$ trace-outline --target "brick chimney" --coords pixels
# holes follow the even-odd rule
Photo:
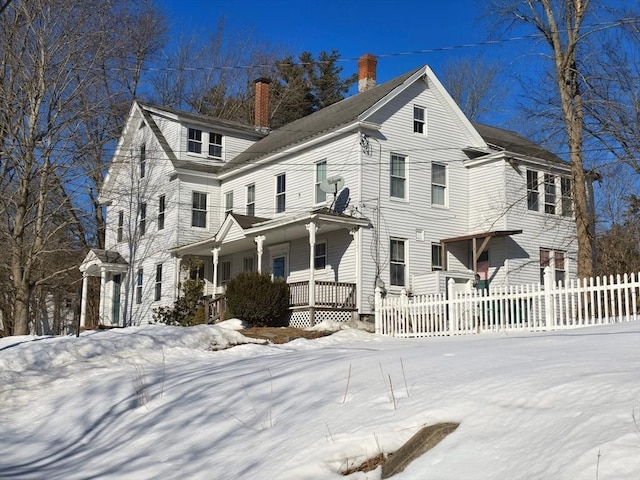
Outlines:
[[[262,77],[255,80],[255,113],[254,122],[256,130],[266,132],[269,128],[269,104],[270,98],[269,85],[271,81],[269,79]]]
[[[363,54],[358,61],[358,92],[363,92],[376,86],[376,74],[377,58],[371,54]]]

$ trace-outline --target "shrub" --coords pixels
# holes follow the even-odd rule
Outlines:
[[[283,279],[272,280],[270,274],[253,272],[244,272],[229,281],[226,286],[227,308],[233,316],[241,319],[252,326],[283,326],[285,318],[289,305],[289,286]]]
[[[181,294],[172,307],[166,306],[154,309],[153,319],[155,323],[159,323],[176,326],[189,326],[206,323],[205,312],[204,306],[199,302],[202,298],[204,290],[204,281],[200,279],[194,279],[188,278],[180,283],[179,287]],[[191,269],[199,267],[201,263],[198,260],[188,259],[183,264],[182,269],[187,272]]]

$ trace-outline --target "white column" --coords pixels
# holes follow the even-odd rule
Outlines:
[[[108,316],[105,310],[106,306],[107,294],[106,286],[107,288],[107,275],[108,273],[104,267],[101,267],[100,297],[99,319],[98,323],[103,325],[105,320]]]
[[[308,295],[311,325],[315,325],[315,250],[317,226],[313,221],[305,225],[309,233],[309,243],[310,247],[309,262],[309,293]]]
[[[265,236],[256,236],[254,239],[255,242],[257,247],[257,269],[258,273],[262,273],[262,263],[263,249],[265,238]]]
[[[174,286],[174,301],[178,299],[180,295],[181,270],[182,262],[182,257],[176,257],[175,267],[176,267],[175,273]]]
[[[361,266],[362,264],[360,242],[360,227],[355,227],[348,232],[352,235],[355,246],[355,272],[356,294],[356,302],[357,314],[361,313],[362,277]]]
[[[81,304],[80,323],[80,327],[86,327],[86,314],[88,295],[88,275],[83,271],[82,289],[81,296]]]
[[[220,247],[215,247],[212,249],[213,261],[213,277],[214,293],[218,294],[218,267]]]

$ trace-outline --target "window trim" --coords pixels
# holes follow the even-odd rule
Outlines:
[[[146,174],[146,144],[142,144],[140,147],[139,168],[140,166],[140,178],[144,178]]]
[[[139,204],[140,209],[139,216],[140,214],[139,223],[139,236],[142,236],[146,234],[146,226],[147,204],[148,203],[144,202]]]
[[[445,269],[444,263],[445,263],[443,256],[444,256],[444,250],[442,244],[438,242],[433,242],[431,245],[431,271],[444,271]],[[437,253],[435,256],[434,254],[437,249]]]
[[[314,270],[322,270],[326,269],[328,262],[327,263],[328,255],[328,249],[326,240],[315,242],[314,247]],[[319,245],[324,247],[324,252],[319,254],[318,249]],[[319,261],[321,261],[321,265],[319,265]]]
[[[143,269],[139,268],[137,272],[136,285],[136,304],[140,305],[142,302],[143,280]]]
[[[208,195],[206,192],[196,191],[192,191],[192,213],[191,228],[202,228],[206,229],[208,221],[208,210],[207,206],[208,200]],[[204,197],[204,209],[200,208],[196,208],[195,201],[197,195],[203,196],[198,198]],[[204,226],[199,225],[200,222],[195,222],[196,218],[200,219],[200,215],[204,220]],[[198,207],[201,206],[199,201]],[[198,214],[198,217],[195,215]]]
[[[166,202],[166,195],[163,194],[158,197],[158,205],[157,228],[159,230],[163,230],[165,227]]]
[[[162,270],[163,266],[161,263],[156,265],[156,274],[154,290],[154,301],[160,301],[162,296]]]
[[[277,214],[286,212],[286,173],[281,173],[276,175],[275,196],[275,213]],[[281,189],[280,180],[282,178],[282,191]]]
[[[208,138],[208,149],[207,153],[209,158],[223,159],[223,145],[224,137],[221,133],[211,132],[207,132]],[[219,149],[219,155],[213,154],[211,152],[213,147],[215,151],[215,149]],[[219,144],[214,141],[218,139],[219,136]]]
[[[389,188],[389,197],[393,199],[402,200],[407,200],[407,156],[395,153],[390,153],[389,174],[390,181]],[[394,160],[402,160],[402,176],[394,174]],[[401,180],[402,192],[402,196],[394,195],[394,181],[395,179],[397,184]]]
[[[431,162],[431,177],[430,181],[431,187],[431,205],[437,207],[448,207],[448,168],[446,164],[438,162]],[[437,183],[434,178],[434,171],[436,166],[438,167],[442,167],[444,171],[444,183]],[[434,188],[441,188],[443,193],[442,203],[436,203],[434,200]]]
[[[405,288],[407,281],[406,275],[407,273],[407,245],[408,243],[406,239],[391,237],[389,245],[389,286]],[[394,243],[402,243],[402,259],[394,259],[394,249],[393,247]],[[394,266],[401,267],[402,275],[402,283],[393,283],[397,276],[394,272]]]
[[[121,243],[123,241],[124,235],[124,211],[119,209],[118,214],[118,221],[116,233],[116,239],[117,243]]]
[[[233,199],[234,201],[233,194],[233,190],[231,190],[224,193],[224,215],[225,219],[228,214],[233,213]]]
[[[556,176],[550,173],[544,173],[543,179],[544,189],[544,213],[552,215],[557,215],[557,195],[556,180]]]
[[[191,154],[202,155],[202,148],[203,140],[202,138],[203,130],[192,127],[187,127],[187,152]],[[193,132],[193,138],[191,137]]]
[[[413,133],[417,134],[421,136],[427,136],[427,108],[420,105],[413,105]],[[422,119],[418,118],[416,114],[417,111],[422,113]]]
[[[246,190],[245,193],[246,197],[245,208],[245,212],[247,216],[255,216],[255,182],[246,186]]]
[[[539,172],[531,169],[527,169],[526,172],[527,205],[527,210],[529,211],[538,212],[540,209]]]
[[[322,181],[327,179],[327,161],[328,160],[324,159],[315,163],[315,173],[314,196],[314,204],[321,204],[326,202],[327,193],[320,189],[320,185]],[[320,171],[319,167],[324,166],[324,171]]]

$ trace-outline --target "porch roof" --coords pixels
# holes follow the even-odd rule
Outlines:
[[[523,230],[497,230],[480,233],[471,234],[439,240],[442,244],[451,243],[482,238],[491,238],[509,236],[523,233]]]
[[[190,254],[195,255],[209,255],[213,247],[223,247],[224,253],[228,254],[256,248],[254,238],[260,235],[268,236],[266,245],[281,243],[288,240],[302,237],[307,235],[306,226],[309,222],[316,222],[326,232],[344,228],[367,227],[371,224],[367,218],[358,218],[335,212],[327,208],[321,208],[301,214],[291,215],[268,219],[231,213],[226,218],[215,236],[201,241],[173,248],[171,252],[178,255]]]
[[[102,270],[114,272],[126,272],[128,268],[128,263],[118,252],[99,249],[91,249],[84,259],[79,268],[81,272],[92,276],[99,275]]]

